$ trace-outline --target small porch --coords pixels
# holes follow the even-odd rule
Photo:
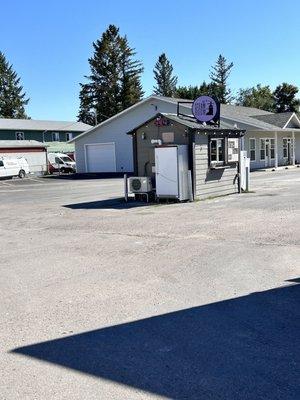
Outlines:
[[[247,132],[247,138],[245,138],[245,149],[247,150],[250,161],[250,166],[251,170],[260,169],[276,168],[280,167],[293,166],[300,164],[300,130],[282,130],[268,132],[264,131]]]

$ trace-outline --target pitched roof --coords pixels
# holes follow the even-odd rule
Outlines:
[[[81,122],[63,121],[49,121],[43,120],[21,119],[8,119],[0,118],[0,130],[17,130],[24,131],[28,130],[49,131],[63,131],[70,132],[68,131],[79,132],[83,132],[92,127],[87,124]]]
[[[212,126],[214,125],[204,124],[198,121],[193,117],[185,116],[181,115],[179,116],[173,113],[166,113],[160,112],[153,116],[139,125],[130,130],[127,134],[131,134],[137,130],[155,119],[159,116],[162,116],[170,120],[192,129],[202,131],[218,131],[216,130],[230,131],[239,133],[246,132],[242,129],[236,128],[233,124],[229,124],[223,121],[220,121],[220,127]]]
[[[44,143],[34,140],[0,140],[0,148],[17,148],[30,147],[43,148],[48,146]]]
[[[204,125],[199,122],[195,120],[196,119],[191,117],[191,118],[184,116],[178,116],[177,114],[169,113],[160,113],[160,115],[162,115],[167,118],[175,122],[179,123],[188,127],[192,129],[199,129],[204,130],[202,129],[209,130],[214,130],[219,129],[214,126],[208,125]],[[220,121],[220,128],[226,130],[236,130],[236,129],[233,124],[230,124],[223,121]]]
[[[294,113],[292,112],[284,112],[282,113],[272,113],[260,115],[256,115],[252,116],[254,118],[271,124],[281,128],[284,128]]]
[[[252,107],[246,107],[237,105],[227,104],[221,104],[221,114],[225,116],[233,116],[233,115],[242,117],[245,116],[250,116],[264,114],[264,115],[268,114],[272,114],[270,112],[256,108]],[[166,97],[162,96],[154,96],[152,97],[156,97],[159,99],[166,100],[175,104],[179,102],[188,102],[192,103],[193,101],[191,100],[179,98]],[[188,107],[188,104],[184,106]]]
[[[233,121],[233,125],[234,123],[250,126],[251,128],[265,130],[278,130],[278,126],[276,126],[270,123],[260,120],[252,116],[273,114],[267,111],[251,107],[238,106],[234,105],[226,104],[221,104],[221,119]],[[115,120],[123,116],[132,111],[136,108],[145,103],[151,101],[163,101],[177,105],[178,102],[188,102],[192,103],[192,101],[188,99],[176,98],[152,95],[126,109],[106,120],[82,133],[76,137],[70,140],[69,143],[75,141],[88,134],[93,132],[98,129],[103,127]],[[185,104],[184,107],[187,108],[191,108],[191,105]],[[227,121],[222,121],[227,123]]]

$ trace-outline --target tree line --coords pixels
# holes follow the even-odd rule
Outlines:
[[[98,124],[143,99],[144,93],[141,82],[141,77],[144,70],[142,62],[136,58],[136,50],[129,45],[127,37],[120,34],[119,28],[110,24],[106,31],[93,44],[93,54],[89,61],[90,73],[85,78],[85,82],[80,83],[80,92],[79,96],[80,104],[78,120],[91,125]],[[298,111],[300,102],[297,98],[298,88],[291,84],[285,82],[277,86],[273,92],[269,85],[264,86],[259,84],[253,87],[238,90],[237,96],[233,96],[228,80],[234,64],[228,61],[223,55],[219,55],[209,74],[209,82],[204,81],[198,85],[178,86],[178,77],[175,73],[172,65],[164,52],[158,58],[153,70],[155,84],[152,92],[157,95],[192,100],[201,95],[215,96],[222,104],[233,104],[261,109],[274,112]],[[28,118],[25,111],[25,107],[29,101],[20,82],[20,78],[6,59],[4,54],[0,52],[0,118]]]

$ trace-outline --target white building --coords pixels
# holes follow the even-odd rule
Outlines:
[[[160,112],[177,114],[178,101],[183,102],[187,100],[152,95],[94,127],[84,132],[69,142],[75,142],[75,146],[77,169],[78,173],[112,173],[133,172],[133,148],[132,139],[127,133],[150,119]],[[221,120],[234,128],[245,129],[246,133],[244,143],[244,147],[251,159],[251,165],[252,169],[300,163],[300,121],[296,113],[284,113],[276,114],[253,108],[231,105],[221,105]],[[191,114],[191,104],[180,104],[180,111],[187,114]]]
[[[0,140],[0,158],[4,157],[7,158],[19,158],[24,157],[28,163],[30,172],[36,175],[41,175],[46,174],[48,170],[47,163],[47,149],[46,145],[40,142],[33,140]]]

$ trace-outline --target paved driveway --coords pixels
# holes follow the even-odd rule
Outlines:
[[[1,263],[0,344],[0,399],[57,399],[190,399],[295,400],[299,393],[299,361],[300,183],[300,169],[272,173],[260,172],[251,174],[253,193],[231,196],[200,202],[159,206],[127,206],[115,198],[122,196],[122,180],[75,180],[43,179],[0,182],[0,241]]]

